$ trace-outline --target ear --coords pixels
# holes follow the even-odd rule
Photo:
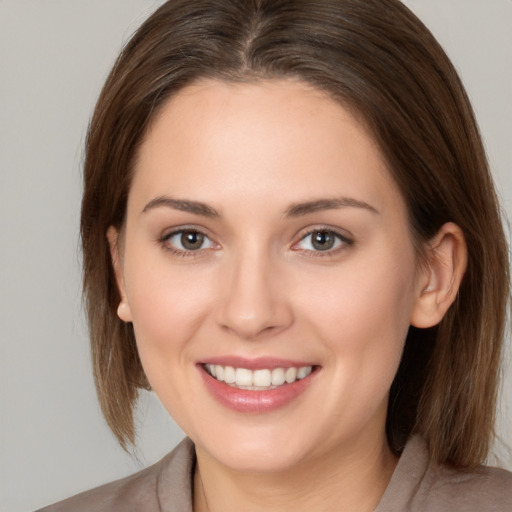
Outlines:
[[[131,311],[127,300],[123,269],[120,254],[120,234],[118,230],[112,226],[110,226],[107,231],[107,238],[109,243],[111,258],[116,280],[117,285],[121,300],[118,306],[117,313],[120,319],[126,322],[131,322],[132,318]]]
[[[443,225],[434,238],[430,241],[426,250],[426,262],[421,270],[417,285],[418,287],[416,297],[411,314],[410,324],[419,328],[427,328],[438,324],[456,298],[461,282],[467,266],[467,247],[462,230],[455,224],[450,222]]]

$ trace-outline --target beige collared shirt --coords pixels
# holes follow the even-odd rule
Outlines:
[[[485,467],[473,472],[461,472],[429,463],[425,443],[417,435],[408,442],[382,498],[375,512],[512,512],[512,473],[500,469]],[[192,512],[192,485],[195,462],[194,444],[188,439],[184,439],[173,451],[151,467],[128,477],[85,492],[46,508],[37,512]]]

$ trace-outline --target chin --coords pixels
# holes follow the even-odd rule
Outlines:
[[[288,471],[300,464],[300,457],[282,450],[270,449],[265,450],[254,447],[239,446],[239,447],[222,451],[222,453],[211,454],[222,464],[233,471],[244,473],[259,474],[279,473]]]
[[[306,440],[294,439],[290,432],[283,434],[281,428],[279,432],[269,431],[274,429],[254,429],[252,433],[231,431],[227,436],[226,434],[221,438],[215,436],[215,438],[194,440],[197,449],[204,452],[219,463],[233,471],[248,473],[273,473],[286,472],[301,464],[308,452]]]

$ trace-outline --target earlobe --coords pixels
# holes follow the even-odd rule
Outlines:
[[[120,303],[117,310],[117,314],[119,318],[123,321],[127,323],[132,321],[130,308],[129,307],[128,303],[123,299]]]
[[[119,240],[119,231],[111,225],[107,231],[107,237],[109,244],[111,258],[116,280],[117,286],[121,299],[117,310],[117,314],[120,319],[125,322],[130,322],[132,321],[130,308],[126,296],[126,292],[124,278],[120,255]]]
[[[426,250],[426,262],[421,271],[417,293],[411,314],[410,324],[419,328],[427,328],[438,324],[456,298],[467,264],[467,248],[464,236],[461,229],[455,224],[451,222],[443,225],[437,234],[430,242]]]

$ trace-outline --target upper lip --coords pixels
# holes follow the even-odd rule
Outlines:
[[[294,367],[298,368],[308,366],[317,366],[310,361],[303,361],[280,358],[266,356],[254,358],[246,358],[238,356],[218,356],[206,358],[197,363],[203,365],[208,364],[226,366],[230,366],[236,368],[243,368],[251,370],[266,369],[285,368]]]

